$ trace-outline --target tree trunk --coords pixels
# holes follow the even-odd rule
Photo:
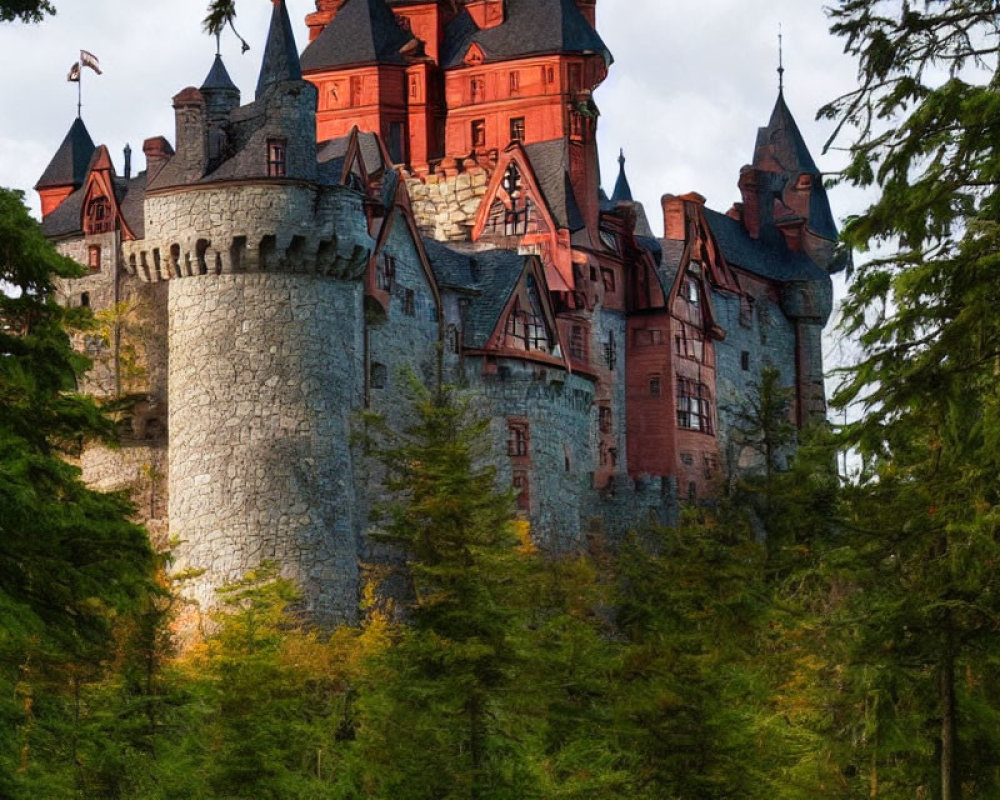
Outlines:
[[[954,634],[951,623],[950,611],[945,617],[945,650],[941,665],[940,676],[941,736],[940,764],[941,770],[941,800],[961,800],[961,786],[958,765],[958,755],[957,751],[958,729],[955,695],[955,671]]]

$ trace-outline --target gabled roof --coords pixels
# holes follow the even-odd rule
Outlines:
[[[524,146],[524,149],[550,212],[558,225],[573,232],[585,228],[585,222],[579,207],[569,175],[569,164],[568,143],[563,138]]]
[[[804,253],[789,251],[781,237],[751,239],[741,223],[724,214],[705,208],[704,217],[727,263],[764,278],[782,282],[802,280],[827,280],[827,274]]]
[[[301,61],[303,70],[314,71],[347,66],[373,64],[391,64],[402,65],[408,62],[399,52],[413,37],[401,28],[396,17],[383,0],[348,0],[322,32],[303,52]]]
[[[768,125],[758,130],[753,165],[759,167],[764,155],[763,151],[766,147],[787,173],[801,173],[820,174],[797,125],[783,97],[784,92],[780,91]]]
[[[454,289],[478,292],[477,284],[473,275],[471,258],[468,254],[457,251],[433,239],[424,238],[423,243],[437,281],[440,286]]]
[[[601,38],[580,11],[574,0],[508,0],[505,23],[481,31],[465,10],[447,26],[441,62],[444,67],[460,65],[470,45],[474,43],[481,47],[488,62],[532,55],[559,53],[594,53],[602,55],[608,65],[613,61],[613,57]]]
[[[512,250],[495,250],[482,252],[471,256],[472,274],[481,293],[473,297],[468,307],[465,320],[464,345],[469,348],[478,349],[485,347],[498,325],[501,317],[525,269],[526,263],[530,256],[523,256]]]
[[[56,153],[35,186],[35,190],[58,186],[81,185],[85,179],[90,161],[96,149],[95,145],[82,119],[78,117],[74,121]]]
[[[301,65],[285,0],[278,0],[274,3],[269,31],[256,91],[256,97],[260,98],[265,90],[271,85],[285,81],[302,79]]]

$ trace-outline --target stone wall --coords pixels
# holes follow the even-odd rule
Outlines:
[[[167,448],[165,442],[151,444],[129,444],[116,448],[99,445],[87,446],[81,458],[82,479],[91,487],[99,491],[126,491],[135,506],[135,520],[147,526],[153,546],[160,551],[168,548],[168,523]]]
[[[489,174],[483,166],[471,165],[465,171],[447,170],[420,178],[408,177],[406,181],[416,222],[423,235],[444,242],[470,240],[472,228],[489,180]]]
[[[347,282],[307,275],[247,274],[188,278],[170,282],[170,514],[172,536],[177,540],[175,570],[205,570],[186,584],[183,592],[205,608],[215,604],[214,590],[267,560],[279,562],[283,574],[300,582],[308,607],[321,622],[351,620],[356,610],[358,571],[358,517],[349,437],[352,413],[363,404],[363,289],[360,281]]]

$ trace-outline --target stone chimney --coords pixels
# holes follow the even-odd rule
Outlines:
[[[173,156],[174,151],[167,139],[161,135],[144,140],[143,150],[146,160],[147,181],[152,181]]]
[[[193,87],[187,87],[173,98],[176,126],[176,154],[173,160],[175,173],[172,177],[179,183],[187,183],[200,180],[205,174],[207,167],[207,122],[204,98],[199,90]]]
[[[671,194],[664,194],[661,199],[664,223],[664,238],[671,240],[683,241],[686,237],[686,217],[683,199]]]

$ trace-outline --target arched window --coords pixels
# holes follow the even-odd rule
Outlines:
[[[512,162],[508,167],[503,177],[503,188],[509,199],[509,205],[505,205],[504,235],[509,236],[523,235],[527,232],[529,212],[530,212],[529,202],[523,191],[522,180],[519,169],[516,163]]]

